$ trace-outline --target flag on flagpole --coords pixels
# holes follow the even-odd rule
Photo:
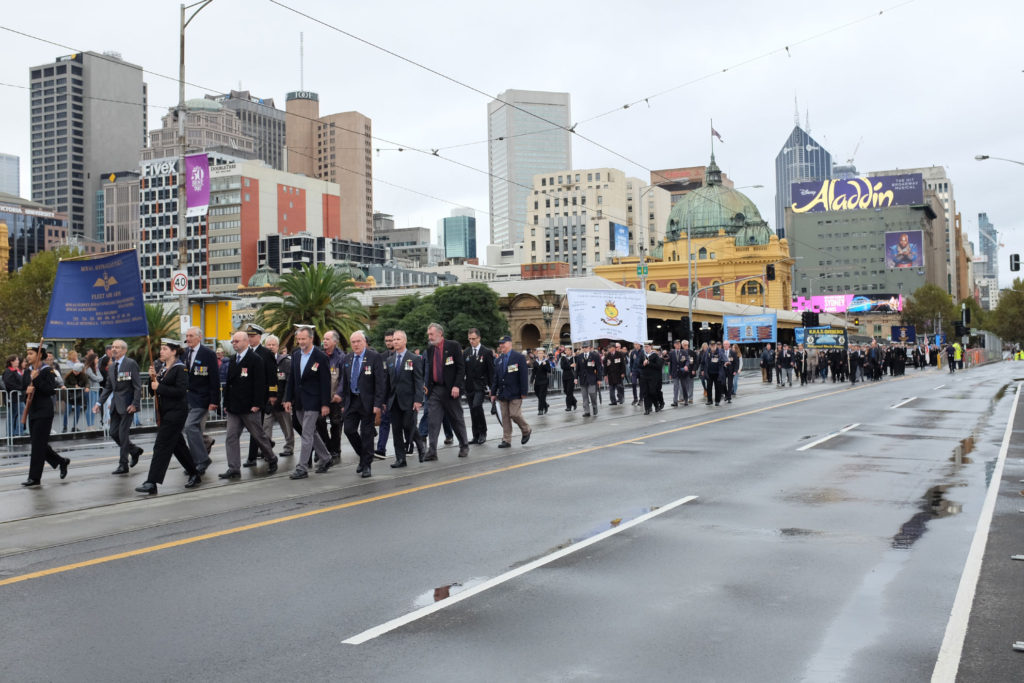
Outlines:
[[[721,136],[719,132],[712,126],[711,128],[711,132],[712,136],[717,137],[724,145],[724,141]]]

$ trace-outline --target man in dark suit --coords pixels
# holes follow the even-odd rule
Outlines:
[[[528,393],[529,387],[528,376],[529,372],[525,357],[520,353],[512,349],[512,338],[506,335],[499,342],[500,357],[496,360],[492,397],[498,401],[500,407],[503,431],[503,438],[498,448],[507,448],[511,447],[512,423],[515,422],[521,430],[521,444],[527,444],[533,431],[522,416],[522,401]]]
[[[577,405],[577,401],[574,394],[576,377],[575,370],[574,355],[571,347],[563,347],[559,361],[559,366],[562,372],[561,380],[566,399],[566,406],[565,411],[568,412],[576,409]]]
[[[219,409],[220,393],[219,366],[215,351],[201,344],[201,330],[197,327],[190,327],[186,333],[186,347],[183,359],[186,367],[188,379],[188,390],[187,394],[188,414],[184,428],[184,436],[198,473],[203,474],[212,462],[208,455],[215,440],[205,435],[205,426],[209,412]]]
[[[628,358],[619,342],[615,342],[613,347],[609,348],[604,360],[606,377],[608,382],[611,406],[624,403],[624,383],[627,372]]]
[[[390,377],[387,405],[391,418],[396,460],[390,467],[397,468],[406,467],[407,444],[415,443],[420,462],[425,458],[423,441],[416,428],[416,413],[421,409],[424,402],[424,360],[407,349],[407,334],[401,330],[395,330],[392,335],[392,354],[388,362],[387,370]]]
[[[54,403],[53,398],[59,386],[53,369],[43,361],[45,348],[36,343],[28,345],[21,386],[26,398],[26,402],[31,401],[31,405],[27,407],[27,416],[31,442],[31,454],[28,478],[21,485],[28,487],[40,486],[44,464],[48,463],[55,469],[59,468],[61,480],[66,477],[70,459],[59,456],[49,444],[49,440],[54,414]]]
[[[386,372],[382,356],[367,345],[365,333],[360,330],[350,336],[350,353],[346,354],[337,391],[332,401],[341,404],[344,424],[344,432],[359,459],[359,465],[356,471],[364,478],[371,477],[371,466],[374,455],[374,435],[375,420],[381,416],[387,396],[387,385]],[[332,462],[328,461],[320,465],[317,472],[326,472]]]
[[[93,413],[98,413],[107,399],[112,397],[110,413],[110,433],[113,439],[119,446],[119,466],[111,473],[116,475],[129,473],[129,456],[131,468],[137,464],[144,449],[132,443],[129,436],[134,414],[139,410],[142,390],[138,365],[133,359],[126,357],[127,344],[121,339],[114,341],[112,345],[114,356],[108,365],[107,384],[101,392],[98,401],[93,408]]]
[[[237,355],[230,361],[224,391],[224,407],[226,415],[226,429],[225,444],[228,468],[219,478],[228,479],[240,477],[241,457],[239,438],[243,428],[249,432],[250,438],[256,440],[264,453],[268,464],[268,474],[276,473],[278,464],[269,440],[263,430],[262,412],[267,400],[267,384],[264,376],[265,368],[263,359],[250,349],[248,336],[245,331],[236,331],[230,341]]]
[[[329,415],[331,398],[331,370],[328,356],[314,345],[313,328],[307,325],[299,325],[294,337],[298,348],[292,353],[289,376],[285,385],[285,397],[284,408],[287,413],[294,414],[301,431],[300,455],[290,479],[307,478],[313,451],[317,453],[322,468],[325,464],[329,468],[331,459],[328,449],[316,427],[318,420]]]
[[[271,427],[262,427],[265,421],[264,417],[270,414],[278,399],[277,380],[277,365],[276,354],[262,344],[262,337],[265,329],[255,324],[249,324],[246,329],[250,350],[256,354],[264,363],[264,381],[266,385],[267,403],[262,407],[261,427],[266,435],[268,443],[270,442]],[[266,457],[265,453],[261,456],[256,440],[250,440],[247,460],[244,464],[245,467],[251,467],[256,465],[257,457]]]
[[[640,379],[644,401],[645,414],[650,414],[652,406],[657,413],[663,408],[664,402],[662,395],[662,384],[664,361],[659,350],[654,347],[652,341],[645,341],[643,354],[646,356],[641,360]]]
[[[702,364],[701,372],[708,382],[708,391],[706,405],[719,405],[724,392],[725,372],[725,365],[728,359],[724,352],[718,346],[717,341],[711,341],[707,353],[704,357]]]
[[[429,345],[426,352],[426,376],[425,381],[428,392],[429,434],[429,448],[426,460],[437,460],[437,441],[443,418],[447,415],[459,442],[459,457],[467,457],[469,453],[468,444],[461,401],[461,397],[465,383],[465,365],[463,353],[459,344],[453,340],[445,340],[443,327],[437,323],[431,323],[428,327],[428,339]]]
[[[584,410],[583,417],[589,417],[592,413],[595,417],[598,412],[598,404],[597,393],[604,376],[603,366],[598,352],[594,350],[589,341],[583,343],[582,352],[576,356],[575,371],[583,399]]]
[[[491,382],[494,371],[494,356],[492,350],[482,344],[479,332],[476,328],[469,328],[468,335],[469,347],[465,351],[466,382],[467,396],[470,412],[473,437],[471,443],[482,444],[486,441],[487,425],[485,412],[483,406],[491,391]]]

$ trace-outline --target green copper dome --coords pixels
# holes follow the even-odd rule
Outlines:
[[[686,238],[688,227],[691,239],[717,237],[721,228],[728,235],[737,237],[737,246],[746,246],[754,244],[767,244],[772,234],[753,202],[743,193],[722,185],[721,172],[712,154],[706,173],[705,185],[686,194],[671,210],[666,231],[666,243]]]
[[[249,287],[260,287],[276,285],[280,277],[276,272],[266,267],[264,267],[257,270],[250,278],[248,284]]]

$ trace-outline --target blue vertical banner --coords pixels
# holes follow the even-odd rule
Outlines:
[[[149,335],[143,299],[143,293],[137,251],[131,250],[90,259],[67,259],[59,262],[43,337],[51,339],[101,337],[136,337]]]
[[[612,243],[615,254],[620,257],[624,257],[629,256],[629,230],[627,226],[613,222],[611,223],[612,233]]]

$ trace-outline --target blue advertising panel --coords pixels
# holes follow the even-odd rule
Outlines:
[[[848,343],[847,332],[844,328],[822,327],[816,327],[814,328],[806,328],[804,341],[805,347],[809,349],[832,350],[846,350]]]
[[[901,343],[916,343],[916,328],[913,326],[891,326],[891,341]]]
[[[144,305],[137,250],[131,250],[93,259],[65,260],[58,263],[55,283],[43,336],[50,339],[72,338],[136,337],[149,335]]]
[[[629,256],[629,230],[627,226],[612,222],[611,224],[613,249],[616,255],[622,257]]]
[[[764,314],[749,316],[723,316],[723,322],[724,328],[723,339],[735,343],[773,343],[777,341],[777,314]]]
[[[923,230],[908,230],[907,231],[885,232],[885,260],[887,268],[924,268]]]
[[[923,204],[923,180],[921,174],[903,174],[905,175],[864,177],[818,181],[799,182],[791,184],[792,212],[797,213],[836,211],[885,208],[891,206],[914,206]]]

